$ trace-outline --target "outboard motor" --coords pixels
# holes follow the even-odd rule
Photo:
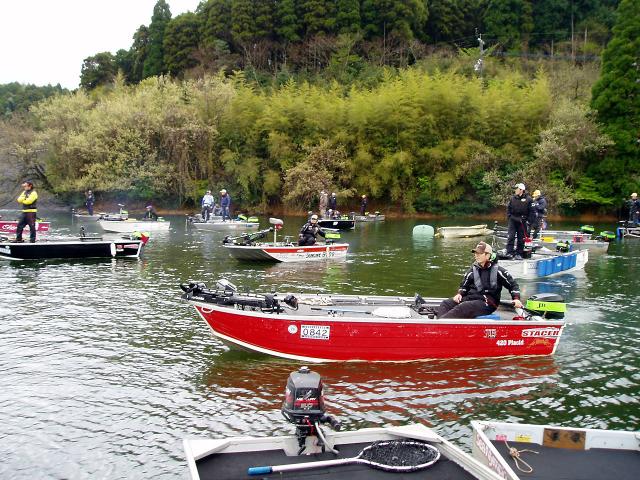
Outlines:
[[[541,293],[529,297],[525,305],[525,310],[535,315],[537,315],[547,319],[563,319],[566,311],[566,303],[564,303],[564,298],[560,295],[552,293]]]
[[[307,437],[318,434],[320,444],[324,447],[325,443],[320,424],[329,423],[334,430],[340,430],[340,425],[338,421],[325,413],[323,391],[323,383],[319,374],[311,371],[308,367],[304,366],[289,375],[285,391],[285,399],[281,410],[284,417],[290,422],[296,426],[296,434],[300,448],[298,455],[304,451]]]

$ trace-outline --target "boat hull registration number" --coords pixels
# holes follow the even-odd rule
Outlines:
[[[316,339],[325,340],[329,340],[330,336],[330,325],[302,325],[300,330],[300,334],[301,338]]]

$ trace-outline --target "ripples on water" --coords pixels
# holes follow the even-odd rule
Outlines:
[[[223,274],[236,284],[252,288],[290,290],[412,295],[416,291],[435,296],[451,296],[469,263],[475,239],[454,242],[417,240],[398,232],[410,232],[414,222],[389,222],[385,225],[367,225],[343,236],[352,246],[348,261],[304,266],[284,265],[242,265],[229,258],[219,245],[220,234],[185,231],[179,219],[170,235],[154,237],[141,261],[0,263],[0,350],[0,478],[186,478],[187,472],[180,441],[184,436],[263,435],[293,432],[279,412],[287,375],[300,364],[229,350],[215,339],[190,307],[179,300],[178,282],[193,278],[211,283]],[[349,428],[423,422],[463,447],[470,449],[470,419],[494,419],[618,429],[637,429],[640,417],[638,405],[639,365],[638,286],[640,240],[611,246],[611,253],[590,258],[586,273],[521,284],[527,295],[539,292],[561,292],[570,302],[567,327],[555,357],[388,364],[329,364],[313,366],[325,379],[328,408]]]

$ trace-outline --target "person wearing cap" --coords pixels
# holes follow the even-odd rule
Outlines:
[[[320,193],[319,202],[319,212],[323,217],[326,216],[328,205],[328,195],[323,189]]]
[[[151,204],[147,204],[145,213],[143,216],[143,220],[148,221],[156,221],[158,220],[158,216],[156,212]]]
[[[368,205],[368,200],[366,195],[364,193],[361,198],[360,214],[363,216],[366,214],[367,207]]]
[[[485,242],[481,242],[472,250],[475,260],[471,267],[464,276],[457,293],[454,297],[443,301],[434,311],[438,318],[446,318],[469,319],[493,313],[500,303],[501,292],[504,286],[510,293],[514,307],[523,308],[520,298],[520,290],[518,284],[507,270],[492,260],[493,250],[491,246]]]
[[[299,246],[310,246],[316,244],[316,236],[319,235],[325,238],[325,233],[318,224],[318,215],[314,214],[310,216],[309,222],[305,223],[300,231],[298,243]]]
[[[222,219],[223,223],[227,219],[231,220],[230,214],[231,198],[225,189],[220,190],[220,191],[220,203]]]
[[[635,224],[633,225],[638,225],[640,222],[640,201],[637,193],[632,193],[629,202],[628,200],[629,208],[629,222]]]
[[[212,211],[213,211],[215,200],[212,195],[211,190],[207,190],[201,201],[201,208],[202,206],[201,215],[205,222],[209,220]]]
[[[337,197],[335,193],[333,191],[328,199],[328,209],[335,211],[337,210]]]
[[[524,183],[518,183],[515,187],[515,193],[510,199],[507,205],[508,231],[506,250],[507,255],[516,259],[522,259],[524,251],[524,246],[525,238],[528,234],[528,224],[533,223],[533,210],[531,197],[526,193],[526,189]]]
[[[87,190],[85,194],[85,203],[89,215],[93,215],[95,200],[94,194],[93,194],[91,190]]]
[[[33,243],[36,241],[36,227],[37,205],[38,195],[31,181],[26,181],[22,183],[23,191],[16,200],[22,207],[22,213],[17,226],[15,242],[23,242],[22,236],[24,228],[28,225],[30,229],[30,242]]]
[[[532,239],[537,239],[539,235],[540,230],[546,228],[546,222],[544,218],[547,213],[547,201],[544,195],[542,195],[540,190],[536,190],[533,192],[532,203],[533,212],[532,235]]]

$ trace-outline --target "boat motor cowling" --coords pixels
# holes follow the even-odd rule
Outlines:
[[[563,319],[566,311],[566,303],[564,303],[564,299],[561,295],[550,293],[541,293],[529,297],[525,305],[525,309],[535,315],[538,315],[547,319]]]
[[[325,415],[324,404],[324,400],[322,391],[323,387],[322,379],[318,373],[311,371],[308,367],[304,366],[298,370],[290,374],[288,379],[285,391],[285,400],[282,407],[282,412],[285,418],[290,422],[296,425],[305,425],[310,422],[312,424],[318,421]]]
[[[285,398],[281,410],[284,417],[296,426],[296,435],[300,448],[298,454],[302,453],[306,447],[306,439],[311,436],[318,436],[315,443],[321,446],[324,451],[326,441],[320,425],[328,422],[335,431],[340,430],[340,424],[338,420],[325,413],[323,390],[323,383],[319,374],[311,371],[308,367],[304,366],[289,375],[285,391]],[[329,450],[337,453],[332,447],[326,446]]]

